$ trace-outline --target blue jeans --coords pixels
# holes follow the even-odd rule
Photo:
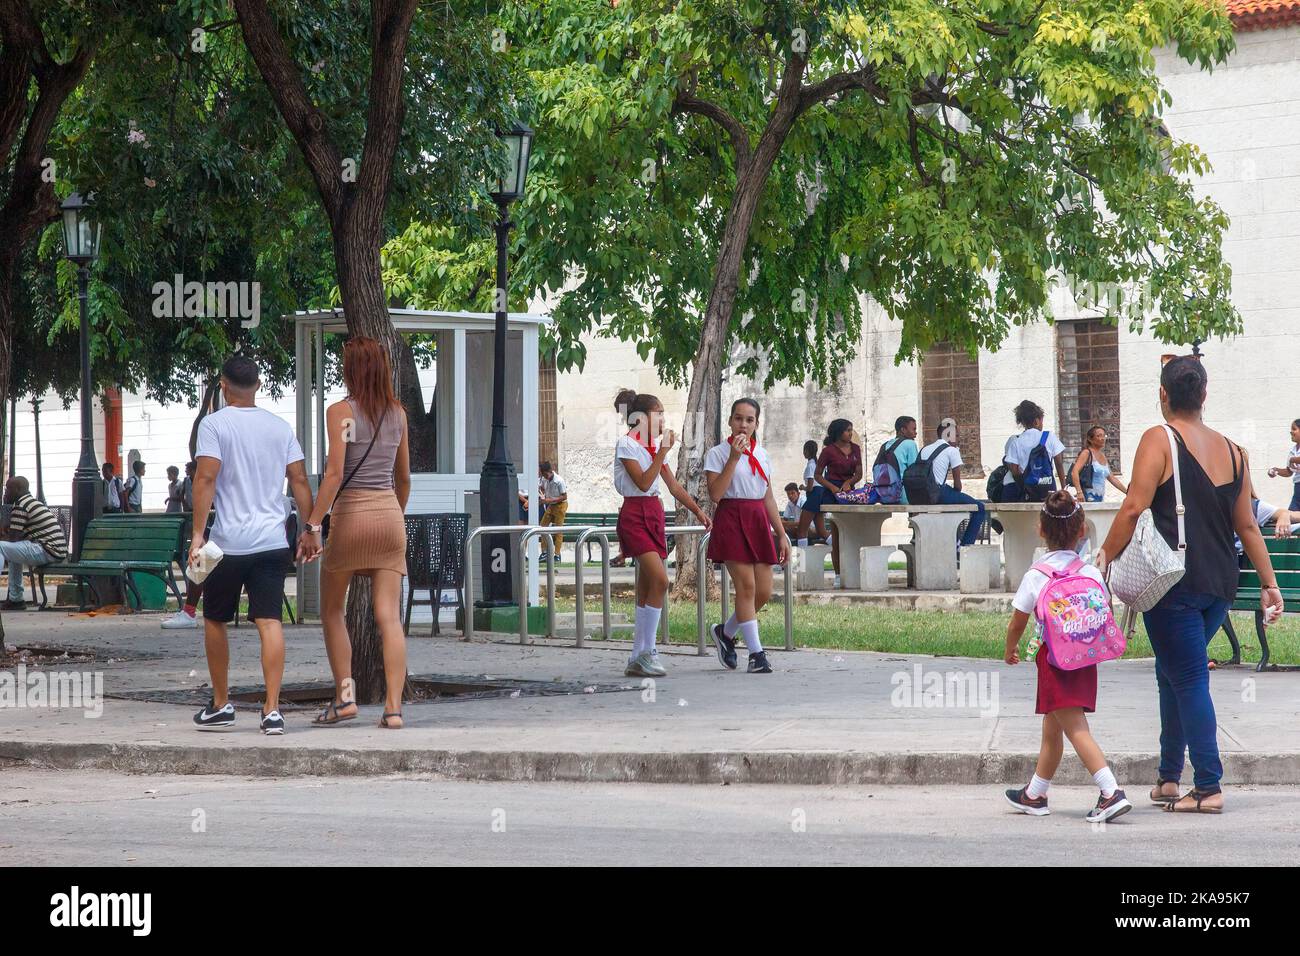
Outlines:
[[[945,484],[940,487],[940,505],[970,504],[975,506],[960,544],[964,546],[974,544],[978,539],[986,514],[984,504],[976,499],[962,492],[954,490],[950,485]]]
[[[42,546],[34,541],[24,540],[10,542],[0,540],[0,572],[7,565],[9,569],[8,599],[12,601],[23,601],[25,596],[22,576],[24,572],[24,566],[30,567],[48,564],[52,559]]]
[[[1194,769],[1194,784],[1197,790],[1208,793],[1219,792],[1223,769],[1217,744],[1217,721],[1210,692],[1207,647],[1210,639],[1222,625],[1229,607],[1229,601],[1212,595],[1182,591],[1175,588],[1150,611],[1144,613],[1144,623],[1154,651],[1161,723],[1159,777],[1163,781],[1179,781],[1184,765],[1184,751],[1188,754]]]

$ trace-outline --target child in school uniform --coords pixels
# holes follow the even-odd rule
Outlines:
[[[803,452],[806,462],[803,474],[804,498],[800,506],[801,514],[796,516],[796,522],[802,521],[802,512],[810,501],[816,510],[811,512],[812,516],[808,521],[815,529],[817,538],[824,543],[829,537],[825,517],[817,506],[822,492],[821,486],[816,478],[819,447],[817,441],[809,439],[804,443]],[[801,525],[797,523],[794,532],[798,536],[798,530]],[[806,534],[808,525],[803,525]]]
[[[621,554],[637,560],[638,570],[634,619],[634,647],[625,670],[625,676],[658,677],[667,674],[657,656],[656,635],[668,586],[666,530],[666,519],[660,495],[660,478],[674,497],[707,528],[711,526],[710,520],[676,479],[665,459],[675,442],[674,432],[663,430],[663,406],[657,397],[625,389],[615,398],[615,407],[625,418],[631,429],[616,442],[613,469],[614,487],[624,499],[618,515],[617,532]]]
[[[755,438],[761,409],[757,401],[745,397],[733,403],[729,420],[731,437],[707,451],[703,464],[711,500],[718,504],[707,553],[708,560],[725,563],[735,589],[735,611],[726,622],[713,626],[712,635],[721,664],[730,670],[737,667],[735,635],[740,633],[749,651],[747,673],[771,673],[772,669],[760,642],[757,614],[772,596],[772,566],[789,560],[790,543],[770,485],[770,458]]]
[[[1097,668],[1095,664],[1072,670],[1057,669],[1050,661],[1046,646],[1039,647],[1034,657],[1038,678],[1036,713],[1043,715],[1040,753],[1032,778],[1025,788],[1006,790],[1006,800],[1019,812],[1031,815],[1048,815],[1048,788],[1063,756],[1063,739],[1067,738],[1101,791],[1096,805],[1085,817],[1091,822],[1106,822],[1132,809],[1091,732],[1085,715],[1095,711],[1097,692]],[[1069,491],[1058,490],[1050,493],[1041,510],[1039,532],[1050,550],[1040,563],[1065,572],[1079,560],[1078,549],[1086,532],[1083,508]],[[1035,615],[1039,595],[1051,579],[1033,567],[1025,575],[1012,602],[1014,610],[1007,629],[1004,661],[1013,665],[1019,662],[1018,645],[1031,616]],[[1072,573],[1094,579],[1104,592],[1105,586],[1100,570],[1085,564]]]

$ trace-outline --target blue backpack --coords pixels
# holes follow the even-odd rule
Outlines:
[[[901,503],[903,488],[899,465],[895,452],[899,444],[906,439],[897,438],[890,442],[886,442],[881,448],[873,465],[872,476],[873,489],[879,502],[890,504]]]
[[[1023,484],[1026,500],[1033,501],[1044,501],[1055,488],[1055,478],[1053,472],[1053,462],[1046,448],[1049,432],[1043,430],[1039,442],[1031,451],[1023,476]]]

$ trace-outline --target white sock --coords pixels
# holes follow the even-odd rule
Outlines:
[[[1036,774],[1033,774],[1030,782],[1026,788],[1026,796],[1031,799],[1036,799],[1047,796],[1051,784],[1051,780],[1042,778]]]
[[[739,623],[738,629],[742,637],[747,648],[751,654],[762,652],[763,649],[759,637],[759,629],[757,620],[755,619]]]
[[[1107,798],[1113,795],[1118,788],[1117,780],[1115,776],[1108,766],[1104,766],[1102,769],[1093,774],[1093,779],[1097,784],[1103,796]]]
[[[797,541],[797,547],[801,548],[805,548],[809,547],[809,539],[805,537],[806,538],[799,538]]]
[[[730,638],[734,638],[740,625],[736,618],[735,613],[732,614],[721,627],[726,637]]]
[[[644,653],[648,653],[655,645],[655,638],[661,612],[661,608],[646,606],[636,606],[634,620],[634,639],[632,655],[634,658]]]

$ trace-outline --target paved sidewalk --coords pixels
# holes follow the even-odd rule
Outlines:
[[[72,670],[102,671],[106,695],[102,716],[90,720],[78,709],[0,708],[0,767],[13,760],[38,766],[135,772],[342,775],[424,772],[464,779],[528,781],[837,784],[862,783],[999,783],[1025,780],[1037,752],[1040,720],[1032,714],[1036,680],[1031,666],[969,659],[810,650],[771,653],[775,674],[746,675],[721,669],[715,657],[697,657],[691,644],[665,653],[669,676],[645,686],[621,675],[627,644],[596,644],[585,649],[539,644],[521,647],[507,636],[465,644],[455,636],[409,639],[409,672],[569,681],[629,688],[616,692],[407,704],[404,731],[377,729],[379,707],[363,707],[361,720],[333,728],[311,728],[307,711],[288,713],[286,736],[266,739],[257,732],[256,710],[242,709],[232,731],[204,734],[191,728],[194,706],[123,699],[111,695],[151,690],[198,692],[207,679],[200,631],[161,631],[159,614],[92,619],[53,611],[6,614],[8,643],[54,643],[101,649],[114,662],[64,666]],[[1300,784],[1300,674],[1257,674],[1243,667],[1211,674],[1228,783]],[[1094,732],[1126,787],[1153,780],[1159,733],[1152,661],[1120,661],[1103,668]],[[287,683],[326,680],[328,668],[318,626],[287,626]],[[256,631],[247,625],[232,631],[232,684],[261,684]],[[1086,777],[1068,749],[1059,782],[1082,783]],[[949,673],[960,677],[934,699]]]

